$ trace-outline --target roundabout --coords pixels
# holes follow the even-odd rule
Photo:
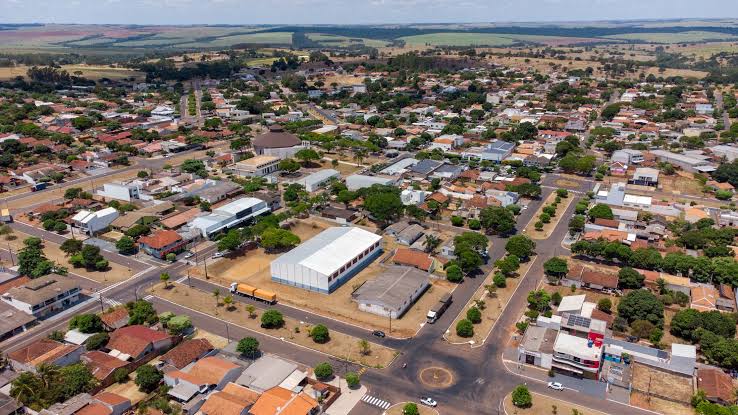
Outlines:
[[[440,367],[428,367],[421,370],[419,374],[419,379],[423,385],[432,388],[446,388],[452,386],[455,382],[454,374],[450,370]]]

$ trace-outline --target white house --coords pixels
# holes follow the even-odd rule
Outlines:
[[[45,317],[55,312],[63,310],[79,301],[80,285],[71,278],[55,274],[50,274],[30,281],[23,285],[12,288],[0,297],[4,302],[21,311],[39,318]]]
[[[348,280],[381,253],[381,236],[375,234],[357,227],[333,227],[327,229],[289,252],[282,255],[271,263],[272,280],[280,283],[323,293],[330,293]]]
[[[153,116],[157,116],[166,117],[173,115],[175,111],[172,107],[165,105],[160,105],[151,111],[151,115]]]
[[[114,220],[120,216],[118,212],[114,207],[110,207],[94,212],[87,210],[82,210],[72,217],[73,224],[75,225],[90,235],[94,234],[109,227]]]
[[[112,199],[129,202],[133,199],[137,199],[140,197],[141,187],[138,182],[130,182],[126,183],[122,182],[114,182],[110,183],[104,183],[103,188],[96,193],[107,200]]]

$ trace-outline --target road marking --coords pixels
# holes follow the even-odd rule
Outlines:
[[[187,276],[184,276],[175,281],[176,283],[180,283],[180,284],[187,280]]]
[[[360,376],[364,374],[367,370],[365,367],[361,367],[357,373]]]
[[[144,297],[143,298],[144,301],[149,301],[155,297],[152,295],[148,295]]]
[[[368,395],[365,395],[360,399],[364,402],[370,405],[379,407],[381,409],[385,410],[391,406],[391,404],[390,403],[379,398]]]
[[[122,305],[122,303],[116,300],[109,298],[104,298],[104,302],[114,307]]]

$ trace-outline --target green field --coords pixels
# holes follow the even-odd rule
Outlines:
[[[330,47],[345,47],[364,44],[365,46],[378,48],[386,46],[388,43],[384,41],[364,38],[353,38],[342,36],[317,33],[311,33],[306,36],[313,41],[319,43],[323,46]]]
[[[483,33],[460,33],[451,32],[447,33],[437,33],[421,35],[402,37],[399,39],[405,41],[408,46],[421,46],[425,45],[438,46],[507,46],[518,42],[516,40],[502,35]]]
[[[728,34],[718,32],[698,31],[686,31],[677,33],[632,33],[607,36],[607,38],[632,41],[641,41],[645,42],[670,44],[677,43],[702,42],[710,40],[733,40],[738,39],[738,37]]]

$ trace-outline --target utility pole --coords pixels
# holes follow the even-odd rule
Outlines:
[[[189,287],[192,288],[192,286],[190,278],[190,274],[189,267],[187,269],[187,278]]]
[[[228,322],[226,322],[224,321],[226,329],[227,338],[228,342],[230,342],[229,329],[229,327]]]
[[[14,267],[15,266],[13,254],[12,248],[9,242],[8,244],[8,249],[11,261],[12,266]]]
[[[101,294],[99,297],[100,302],[101,312],[104,312],[104,309],[103,298]]]
[[[207,269],[207,257],[205,257],[203,261],[204,265],[205,279],[207,280],[209,279]]]

